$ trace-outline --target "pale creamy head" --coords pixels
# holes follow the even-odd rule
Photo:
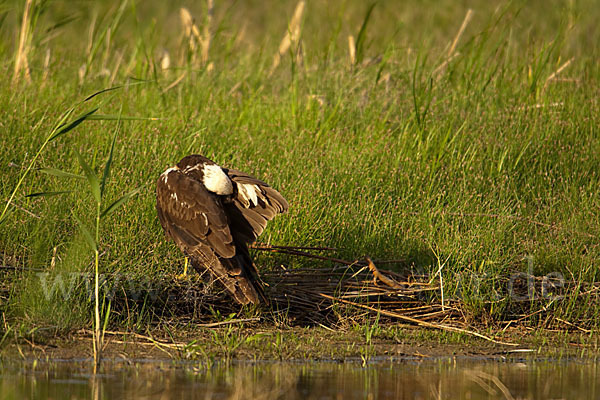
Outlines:
[[[206,189],[218,195],[229,195],[233,193],[233,189],[232,182],[222,169],[222,168],[215,164],[211,165],[206,164],[203,169],[203,183]]]

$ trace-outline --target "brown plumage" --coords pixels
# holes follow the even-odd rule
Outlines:
[[[267,221],[288,209],[288,203],[281,194],[264,182],[237,170],[223,168],[201,155],[191,155],[182,159],[177,165],[166,170],[157,180],[157,210],[159,219],[166,233],[190,259],[193,266],[199,270],[206,268],[221,282],[239,303],[243,304],[264,302],[266,299],[258,279],[258,273],[249,255],[248,244],[253,243],[266,227]]]

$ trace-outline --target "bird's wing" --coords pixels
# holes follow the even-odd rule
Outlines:
[[[177,170],[174,170],[161,176],[157,183],[157,208],[160,221],[165,230],[186,253],[200,257],[206,263],[212,265],[217,261],[217,257],[230,258],[234,256],[236,251],[228,224],[227,217],[217,196],[211,193],[198,181]]]
[[[284,197],[277,191],[264,182],[245,173],[232,169],[225,170],[235,186],[233,204],[226,207],[227,213],[230,218],[230,224],[233,234],[245,243],[250,243],[255,241],[258,236],[262,233],[268,221],[278,214],[287,211],[288,204]]]

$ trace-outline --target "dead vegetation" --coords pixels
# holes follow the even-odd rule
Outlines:
[[[152,325],[190,323],[195,326],[216,327],[243,322],[262,323],[278,328],[297,326],[319,326],[332,331],[345,330],[350,327],[362,325],[375,318],[382,323],[399,323],[424,328],[458,333],[480,338],[500,345],[517,345],[503,340],[501,335],[509,328],[521,327],[527,330],[534,319],[536,326],[551,330],[591,333],[595,322],[587,313],[566,316],[552,311],[559,305],[564,309],[565,304],[577,304],[578,299],[596,305],[600,299],[600,282],[583,285],[575,280],[570,281],[551,276],[540,277],[521,272],[497,280],[493,298],[484,299],[486,309],[503,306],[502,321],[489,316],[474,315],[456,292],[443,296],[443,286],[437,273],[432,276],[407,269],[402,273],[389,270],[381,266],[392,265],[407,265],[405,260],[372,260],[368,257],[349,261],[331,255],[336,249],[325,247],[297,247],[256,244],[254,250],[280,253],[315,260],[311,268],[287,268],[283,266],[260,273],[270,304],[242,310],[209,275],[190,275],[182,280],[170,274],[155,280],[109,273],[102,278],[103,298],[112,302],[113,320],[145,319]],[[2,271],[5,277],[0,296],[4,304],[8,304],[15,285],[10,276],[23,276],[24,269],[3,264]],[[91,286],[91,276],[83,275],[73,289],[82,292]],[[482,334],[484,331],[496,333],[491,336]],[[40,270],[30,270],[34,274],[40,274]]]
[[[476,337],[498,344],[517,345],[500,339],[506,328],[526,325],[533,315],[539,314],[538,320],[544,328],[588,332],[591,321],[584,320],[568,321],[552,312],[552,304],[572,300],[572,296],[565,296],[578,288],[577,296],[598,302],[600,283],[593,284],[584,289],[574,282],[565,282],[546,277],[528,276],[522,273],[499,281],[501,296],[487,301],[490,307],[504,304],[507,310],[504,321],[484,321],[480,316],[472,315],[459,296],[442,296],[442,286],[438,278],[412,272],[400,273],[378,267],[377,264],[398,263],[398,259],[374,262],[368,257],[352,262],[322,254],[333,249],[258,245],[254,249],[312,258],[334,264],[330,267],[288,269],[284,267],[261,273],[270,304],[243,312],[218,285],[207,276],[192,276],[183,280],[165,277],[164,281],[152,283],[146,293],[131,295],[131,282],[122,281],[113,285],[113,310],[123,315],[136,308],[150,310],[157,322],[176,321],[204,325],[221,324],[234,323],[243,320],[261,321],[279,327],[311,325],[333,330],[345,329],[353,325],[365,324],[365,319],[376,318],[382,322],[409,324],[424,328],[454,332]],[[490,329],[498,335],[492,337],[479,333]]]

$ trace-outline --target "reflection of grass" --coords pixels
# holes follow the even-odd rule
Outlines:
[[[154,397],[159,393],[166,398],[176,398],[200,391],[203,399],[256,399],[355,398],[403,398],[422,397],[459,399],[466,398],[521,398],[524,391],[531,398],[546,398],[549,392],[559,398],[569,398],[568,393],[577,398],[598,398],[598,387],[594,384],[598,373],[595,363],[554,363],[542,361],[524,363],[498,362],[477,362],[471,359],[453,359],[449,358],[397,364],[375,363],[364,369],[351,364],[326,362],[266,363],[240,363],[233,365],[216,365],[210,368],[203,368],[196,365],[145,361],[124,365],[122,361],[106,364],[106,373],[96,379],[82,380],[81,376],[86,367],[84,363],[75,362],[4,363],[5,368],[20,369],[21,374],[5,374],[0,391],[1,398],[47,398],[51,392],[58,397],[90,397],[90,389],[110,398],[127,398]]]
[[[282,191],[292,206],[289,213],[272,221],[264,235],[265,242],[294,245],[324,245],[339,248],[340,257],[399,258],[406,267],[443,277],[445,299],[462,298],[471,321],[495,328],[519,305],[496,297],[510,272],[527,271],[531,258],[536,276],[557,272],[582,284],[566,299],[532,303],[523,315],[532,325],[595,329],[600,321],[597,293],[584,284],[598,280],[599,192],[596,94],[598,90],[598,7],[590,0],[563,7],[562,2],[493,5],[481,0],[470,3],[475,11],[461,35],[456,35],[467,11],[456,1],[425,13],[420,3],[379,2],[372,10],[365,3],[337,1],[307,3],[293,30],[287,28],[297,2],[292,0],[265,7],[241,3],[230,9],[216,3],[212,19],[195,19],[200,36],[180,30],[178,11],[161,2],[88,4],[49,3],[35,11],[27,27],[27,56],[31,82],[11,83],[11,76],[0,76],[0,128],[10,145],[0,147],[1,251],[3,263],[50,272],[99,270],[153,278],[177,271],[183,260],[175,246],[164,238],[154,212],[153,183],[163,169],[191,152],[203,153],[221,164],[253,173]],[[103,195],[112,200],[138,186],[145,189],[103,223],[98,237],[98,197],[84,195],[89,180],[70,177],[67,195],[24,198],[28,192],[63,192],[65,179],[56,170],[82,176],[76,151],[98,178],[111,151],[115,121],[86,120],[59,140],[47,141],[58,122],[76,121],[76,114],[60,117],[66,103],[132,78],[150,81],[101,96],[104,117],[122,114],[164,117],[157,121],[129,121],[123,124],[114,148],[120,149]],[[6,278],[16,286],[4,310],[8,326],[25,321],[32,326],[58,326],[65,330],[92,325],[84,287],[69,301],[44,301],[20,269]],[[144,332],[171,310],[149,311],[145,304],[120,310],[110,324]],[[256,264],[292,268],[308,261],[259,253]],[[87,240],[72,215],[80,217],[96,243],[97,265],[77,243]],[[1,10],[0,35],[10,38],[20,35],[19,18],[4,18]],[[17,52],[6,39],[0,46],[0,58],[9,66]],[[289,31],[290,43],[273,69],[273,57]],[[284,329],[293,323],[283,308],[276,323]],[[208,15],[197,6],[189,15]]]

